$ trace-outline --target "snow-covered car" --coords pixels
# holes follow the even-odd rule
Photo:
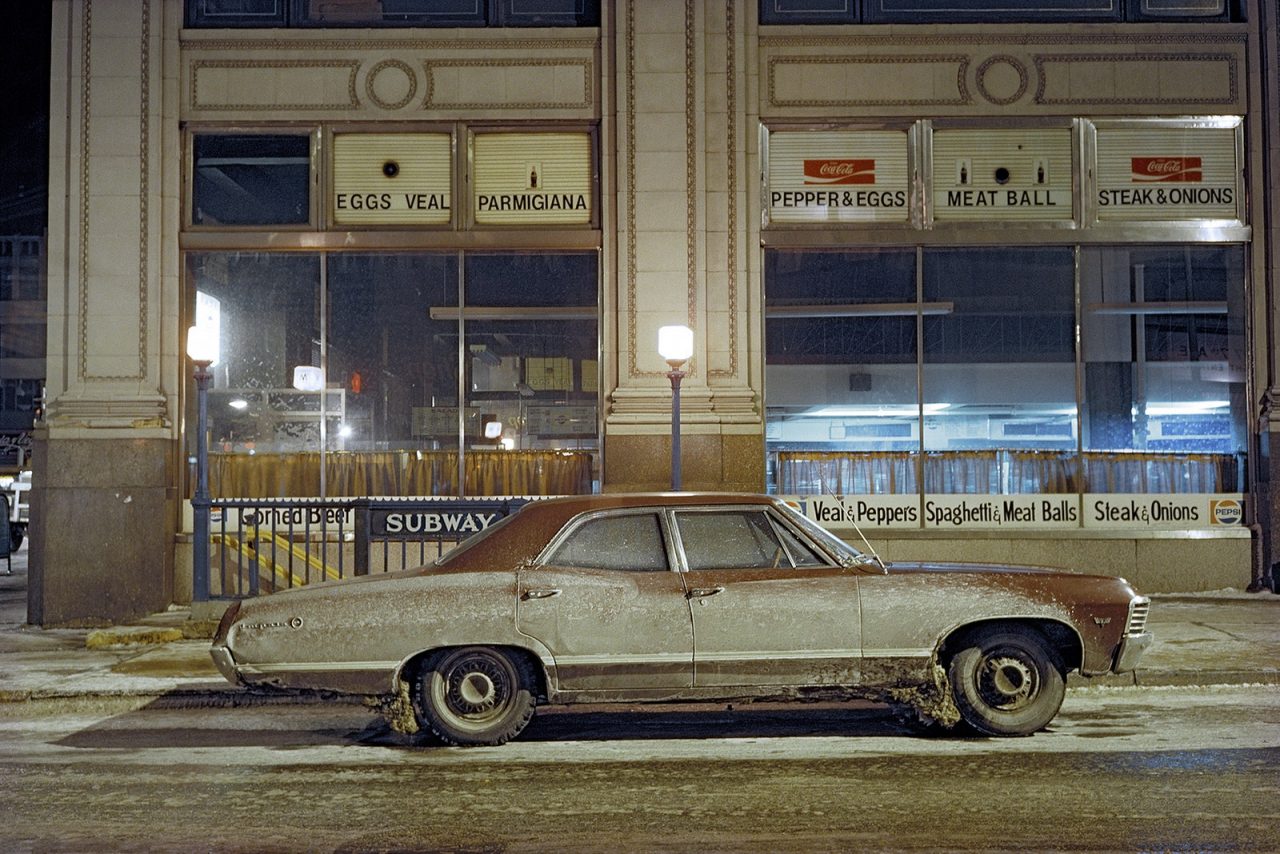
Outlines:
[[[754,698],[873,698],[914,708],[925,721],[994,736],[1029,735],[1049,725],[1063,703],[1068,672],[1090,675],[1131,671],[1152,638],[1145,628],[1149,602],[1121,578],[1024,567],[930,563],[884,563],[873,553],[861,553],[773,497],[736,494],[667,493],[587,496],[533,501],[426,567],[295,589],[230,604],[213,639],[212,656],[225,678],[248,687],[316,690],[371,695],[404,731],[426,730],[449,744],[501,744],[522,732],[539,703],[744,700]]]

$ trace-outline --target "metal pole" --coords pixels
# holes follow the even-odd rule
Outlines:
[[[681,370],[673,368],[667,375],[671,382],[672,392],[672,416],[671,425],[672,447],[671,478],[671,491],[680,491],[682,487],[681,458],[680,411],[680,387],[681,381],[686,374]]]
[[[210,498],[208,486],[207,405],[208,386],[212,377],[208,362],[197,361],[194,376],[197,387],[198,410],[197,417],[196,473],[196,488],[191,502],[193,511],[193,601],[204,602],[209,599]]]

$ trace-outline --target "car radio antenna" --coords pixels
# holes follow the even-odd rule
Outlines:
[[[858,524],[854,521],[853,526],[868,551],[880,566],[883,572],[887,573],[887,566],[883,560],[865,536]]]

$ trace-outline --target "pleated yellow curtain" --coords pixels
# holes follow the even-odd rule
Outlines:
[[[458,456],[456,451],[391,451],[387,452],[328,452],[324,458],[327,497],[457,495]],[[592,491],[592,456],[590,452],[485,450],[466,453],[465,494],[470,496],[583,494]],[[321,497],[320,479],[321,453],[315,452],[287,454],[209,454],[210,495],[215,498]]]

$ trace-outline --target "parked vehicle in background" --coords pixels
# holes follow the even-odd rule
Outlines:
[[[32,470],[24,470],[14,475],[0,475],[0,491],[4,492],[8,499],[8,523],[10,531],[10,551],[17,551],[24,541],[29,520],[29,494],[32,483]]]
[[[1022,567],[936,563],[889,563],[854,549],[773,497],[737,494],[660,493],[596,495],[534,501],[466,541],[430,566],[291,590],[231,604],[216,631],[211,654],[226,679],[251,687],[320,690],[381,696],[395,721],[453,744],[501,744],[524,730],[538,703],[687,701],[869,697],[912,707],[927,721],[993,736],[1029,735],[1049,725],[1062,705],[1068,672],[1094,675],[1132,670],[1152,638],[1145,628],[1149,601],[1116,577]]]

